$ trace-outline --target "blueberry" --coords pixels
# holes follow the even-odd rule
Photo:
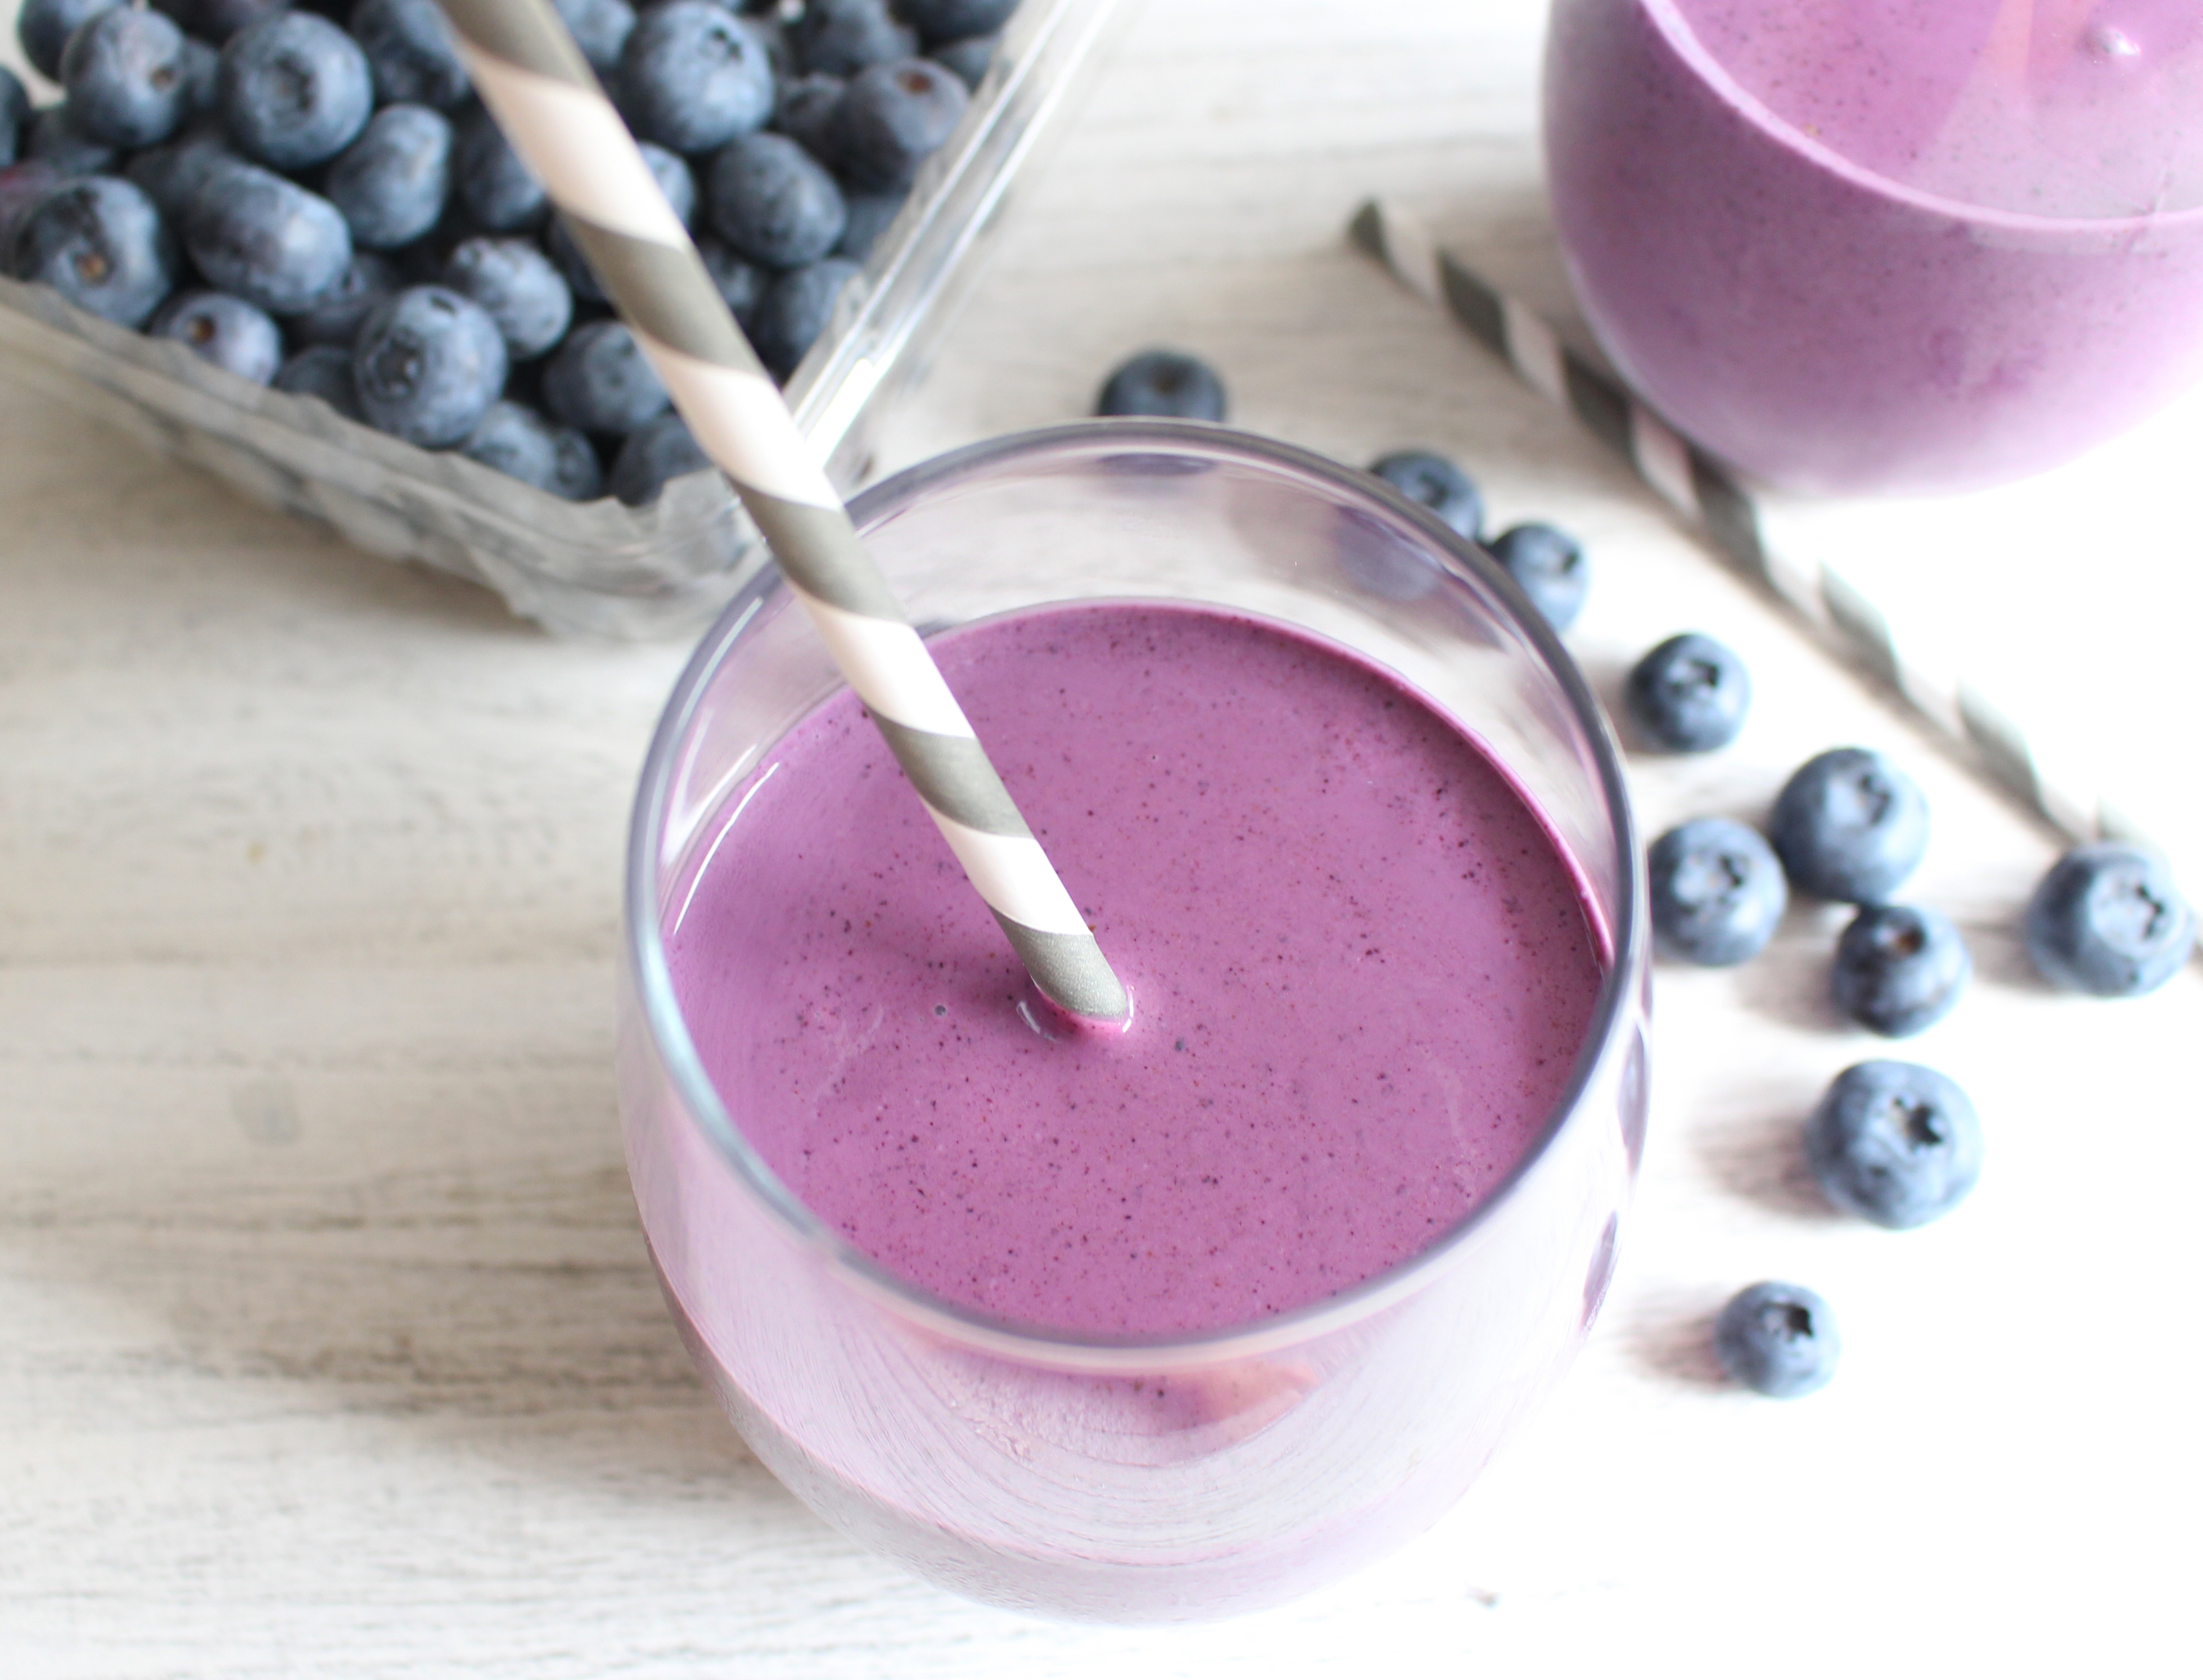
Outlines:
[[[712,227],[735,253],[773,268],[794,268],[825,256],[841,239],[847,223],[847,205],[833,176],[796,141],[777,133],[762,133],[734,139],[712,158],[707,177],[707,212]]]
[[[739,324],[747,330],[771,277],[765,270],[738,256],[707,235],[698,240],[698,250],[708,274]]]
[[[552,491],[559,478],[559,430],[534,410],[517,402],[501,399],[490,406],[471,434],[459,446],[459,452],[483,465],[540,489]]]
[[[334,345],[348,351],[368,313],[403,286],[394,264],[380,254],[357,251],[336,285],[309,309],[284,316],[285,334],[292,343],[305,345]]]
[[[1979,1180],[1984,1143],[1976,1112],[1961,1088],[1931,1068],[1881,1059],[1859,1064],[1838,1075],[1808,1120],[1804,1138],[1808,1159],[1822,1191],[1835,1205],[1888,1229],[1908,1229],[1939,1218],[1966,1198]]]
[[[1779,862],[1760,834],[1739,822],[1719,816],[1689,821],[1662,835],[1649,852],[1648,871],[1652,917],[1658,949],[1670,958],[1704,966],[1733,966],[1754,957],[1767,945],[1787,907],[1787,890]]]
[[[1482,496],[1471,479],[1452,461],[1434,452],[1411,450],[1387,453],[1372,463],[1369,471],[1409,500],[1426,508],[1456,533],[1474,540],[1480,533],[1483,513]]]
[[[488,314],[468,298],[442,287],[418,286],[400,292],[377,306],[363,322],[353,350],[353,366],[363,411],[369,425],[430,449],[454,445],[469,437],[503,389],[508,366],[503,339]]]
[[[764,364],[783,380],[789,378],[831,321],[835,306],[845,286],[861,273],[859,265],[844,258],[829,257],[780,275],[767,290],[753,318],[751,339]]]
[[[918,51],[917,32],[895,21],[883,0],[810,0],[792,31],[792,43],[801,70],[849,77],[873,65],[907,58]]]
[[[222,48],[217,88],[221,117],[235,144],[247,156],[276,168],[296,171],[328,161],[349,144],[366,126],[374,104],[371,75],[360,47],[331,21],[310,13],[282,10],[239,30]]]
[[[272,316],[241,299],[217,292],[194,290],[175,293],[156,312],[145,328],[149,336],[180,343],[204,360],[257,384],[268,385],[283,361],[283,335]]]
[[[186,36],[184,43],[182,58],[185,83],[184,109],[186,123],[215,115],[218,109],[219,54],[216,49],[203,40]]]
[[[684,227],[694,227],[699,200],[699,192],[695,175],[688,162],[673,150],[645,140],[637,146],[658,186]]]
[[[955,41],[934,48],[928,56],[951,71],[971,91],[976,93],[999,47],[997,36],[983,35]]]
[[[86,139],[126,150],[156,144],[173,134],[186,115],[189,91],[183,32],[158,12],[119,7],[92,17],[70,37],[62,57],[62,79],[73,124]]]
[[[635,12],[624,0],[553,0],[556,6],[574,36],[585,57],[600,77],[609,77],[616,68],[625,43],[635,23]]]
[[[602,466],[595,449],[584,434],[571,427],[553,427],[553,439],[556,455],[552,482],[547,486],[552,493],[570,501],[591,501],[604,494],[605,485]]]
[[[155,0],[157,9],[169,15],[189,35],[219,47],[240,30],[273,13],[286,9],[292,0]],[[313,9],[334,9],[325,3],[317,3]]]
[[[742,21],[711,0],[665,0],[641,12],[623,49],[612,85],[623,113],[639,136],[685,153],[704,152],[762,126],[773,112],[774,79],[765,45]]]
[[[1715,1323],[1714,1347],[1722,1365],[1734,1380],[1757,1393],[1776,1398],[1797,1397],[1820,1389],[1832,1378],[1840,1352],[1840,1341],[1834,1317],[1825,1301],[1813,1291],[1789,1284],[1766,1281],[1741,1291],[1725,1306]]]
[[[989,34],[1001,29],[1015,10],[1018,0],[898,0],[897,9],[903,19],[917,29],[929,44],[960,41],[967,38]]]
[[[1928,805],[1910,777],[1878,753],[1855,747],[1824,752],[1799,768],[1784,786],[1770,815],[1769,834],[1795,889],[1815,897],[1863,904],[1882,902],[1911,874],[1925,851],[1928,829]]]
[[[486,109],[475,107],[461,117],[455,127],[452,163],[454,192],[474,228],[488,233],[511,233],[530,229],[543,221],[549,203],[540,180],[512,149]]]
[[[2081,846],[2059,859],[2038,886],[2026,912],[2023,934],[2029,954],[2044,977],[2058,987],[2108,997],[2137,996],[2165,984],[2188,959],[2196,939],[2195,915],[2179,894],[2164,860],[2135,847],[2112,842]]]
[[[11,239],[9,270],[17,279],[50,285],[71,303],[116,324],[137,328],[168,295],[174,280],[172,241],[152,201],[136,186],[117,177],[95,176],[68,182],[43,197],[17,221]]]
[[[1629,673],[1625,696],[1627,712],[1645,738],[1657,746],[1675,752],[1705,752],[1730,744],[1741,728],[1751,698],[1749,674],[1740,659],[1725,645],[1703,634],[1690,633],[1670,638],[1649,651]]]
[[[633,433],[624,441],[614,462],[608,482],[610,490],[623,503],[633,507],[653,502],[666,482],[712,466],[677,413],[663,415]]]
[[[121,160],[117,150],[85,136],[75,126],[70,109],[65,103],[34,110],[23,133],[21,150],[26,157],[50,163],[62,176],[71,178],[112,173]]]
[[[347,420],[363,421],[349,349],[322,343],[302,350],[283,363],[272,382],[276,390],[302,397],[320,398]]]
[[[1166,350],[1151,350],[1134,356],[1111,373],[1098,395],[1096,413],[1102,416],[1176,417],[1222,423],[1228,410],[1226,389],[1220,377],[1207,363],[1190,355]]]
[[[56,83],[62,81],[62,64],[68,40],[81,24],[121,4],[123,0],[23,0],[16,16],[16,36],[28,62],[42,75]]]
[[[946,141],[967,108],[970,97],[963,83],[945,68],[923,59],[908,59],[870,68],[853,77],[836,109],[830,141],[837,166],[853,186],[862,191],[890,192],[910,187],[922,163]]]
[[[550,261],[529,242],[522,239],[478,237],[464,241],[452,251],[445,271],[445,284],[481,305],[497,324],[512,361],[523,361],[550,350],[565,335],[572,318],[573,299],[570,289]]]
[[[867,259],[878,239],[893,222],[909,197],[907,192],[890,193],[853,193],[845,196],[848,215],[846,224],[833,254],[861,262]]]
[[[843,78],[816,72],[785,81],[779,87],[772,127],[804,147],[813,156],[830,164],[834,117],[848,84]]]
[[[1527,522],[1508,528],[1489,545],[1491,552],[1553,630],[1564,633],[1579,617],[1588,590],[1589,568],[1580,543],[1551,525]]]
[[[0,168],[16,162],[22,127],[30,110],[29,96],[21,81],[3,64],[0,64]]]
[[[608,321],[590,323],[574,331],[544,368],[542,387],[543,404],[555,419],[586,433],[616,435],[631,433],[668,408],[669,395],[626,325]]]
[[[367,60],[377,100],[384,104],[410,103],[449,111],[467,98],[471,85],[442,13],[434,0],[357,0],[349,15],[349,29]]]
[[[14,229],[26,214],[62,184],[62,177],[48,163],[34,160],[0,168],[0,272],[9,271],[8,256],[11,248]]]
[[[345,218],[355,247],[387,251],[408,244],[434,229],[443,214],[450,184],[452,130],[445,117],[421,104],[392,104],[376,112],[359,138],[334,160],[325,179],[323,192]]]
[[[1921,907],[1879,905],[1863,907],[1839,939],[1832,976],[1832,993],[1838,1008],[1848,1017],[1884,1036],[1904,1037],[1919,1033],[1949,1012],[1973,972],[1970,952],[1954,924],[1939,912]]]
[[[216,286],[278,315],[304,312],[330,296],[343,282],[353,253],[344,218],[329,202],[274,174],[248,164],[237,163],[215,168],[191,200],[183,221],[185,246],[202,274]]]
[[[227,148],[218,129],[202,127],[169,142],[139,151],[129,160],[125,175],[150,196],[172,225],[180,229],[197,195],[221,170],[242,165],[243,161]]]

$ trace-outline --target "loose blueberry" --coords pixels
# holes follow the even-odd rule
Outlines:
[[[188,35],[213,44],[217,49],[240,30],[291,4],[292,0],[156,0],[156,8],[170,16]],[[311,9],[334,10],[328,0],[319,0]]]
[[[556,461],[551,492],[564,499],[579,502],[594,500],[605,492],[603,468],[594,447],[584,434],[573,427],[553,427]]]
[[[275,174],[247,163],[216,167],[192,197],[183,221],[185,246],[202,274],[214,285],[277,315],[298,314],[317,306],[342,284],[354,253],[344,218],[328,201]]]
[[[1659,837],[1648,856],[1648,875],[1656,941],[1662,953],[1679,960],[1710,967],[1733,966],[1754,958],[1769,941],[1787,906],[1787,889],[1780,864],[1761,834],[1740,822],[1717,816],[1689,821]]]
[[[836,165],[853,186],[861,191],[895,192],[911,186],[922,163],[948,139],[968,106],[970,96],[963,83],[943,67],[920,58],[871,67],[853,77],[835,109],[830,143]]]
[[[1223,422],[1228,408],[1226,391],[1220,378],[1207,363],[1188,354],[1155,349],[1136,355],[1113,371],[1101,389],[1095,412],[1101,416],[1172,417]]]
[[[1929,818],[1924,797],[1910,777],[1879,753],[1853,747],[1822,752],[1795,771],[1779,794],[1769,820],[1769,836],[1796,891],[1827,899],[1869,905],[1883,901],[1911,875],[1926,851]]]
[[[1970,954],[1956,926],[1939,912],[1921,907],[1882,905],[1863,907],[1839,939],[1832,976],[1832,993],[1837,1006],[1848,1017],[1884,1036],[1904,1037],[1921,1032],[1950,1011],[1973,972]]]
[[[452,167],[455,195],[473,227],[486,233],[511,233],[529,230],[542,221],[549,203],[541,182],[512,149],[485,108],[475,107],[462,116],[455,126]]]
[[[663,415],[626,439],[613,464],[608,482],[611,492],[629,506],[642,506],[654,501],[665,483],[712,465],[696,444],[688,427],[677,414]]]
[[[976,93],[999,47],[997,36],[983,35],[955,41],[933,49],[928,56],[950,70],[970,91]]]
[[[452,138],[450,124],[436,111],[418,104],[392,104],[377,112],[358,139],[337,157],[326,176],[323,192],[345,218],[355,247],[377,251],[394,249],[427,234],[441,218],[449,191]]]
[[[707,235],[698,240],[698,250],[708,274],[738,323],[747,330],[771,279],[767,271],[738,256]]]
[[[1527,522],[1505,530],[1490,544],[1490,550],[1555,632],[1565,632],[1580,616],[1588,589],[1590,568],[1579,542],[1551,525]]]
[[[791,40],[800,68],[806,73],[822,73],[848,78],[873,65],[907,58],[918,52],[919,43],[915,31],[893,19],[883,0],[810,0],[791,32]]]
[[[400,289],[403,284],[393,262],[375,252],[356,252],[336,286],[310,309],[284,317],[285,332],[292,342],[304,345],[331,345],[343,348],[347,352],[365,318],[381,301]]]
[[[241,299],[218,292],[193,291],[174,295],[153,316],[146,330],[150,336],[180,343],[204,360],[257,384],[270,383],[282,362],[282,335],[275,321],[268,314]]]
[[[848,217],[842,236],[833,253],[860,262],[866,261],[880,237],[889,229],[907,200],[908,193],[858,193],[845,195]]]
[[[623,110],[639,136],[684,153],[703,153],[763,126],[774,109],[774,78],[765,45],[743,21],[711,0],[664,0],[641,13],[623,48],[613,85]]]
[[[751,335],[753,345],[766,367],[783,380],[790,377],[832,319],[835,306],[845,286],[860,274],[859,265],[843,258],[830,257],[782,274],[767,290],[753,318]]]
[[[2145,994],[2166,982],[2188,960],[2197,938],[2195,915],[2178,893],[2165,861],[2136,847],[2112,842],[2076,847],[2059,860],[2037,887],[2024,917],[2024,938],[2029,954],[2043,976],[2057,987],[2109,998]]]
[[[583,54],[600,77],[609,77],[617,67],[624,44],[635,22],[635,12],[624,0],[553,0],[556,6],[572,32]]]
[[[181,61],[185,82],[184,109],[186,124],[216,115],[218,111],[219,53],[215,47],[200,39],[187,36],[185,39]]]
[[[524,361],[550,350],[565,335],[571,321],[574,302],[570,286],[548,259],[527,239],[484,237],[467,239],[453,249],[445,271],[445,285],[479,304],[497,324],[512,361]]]
[[[557,480],[558,469],[558,430],[540,414],[519,403],[502,399],[491,405],[472,433],[459,446],[459,452],[480,463],[539,489],[552,490]]]
[[[4,65],[0,65],[0,168],[12,165],[17,161],[21,142],[21,132],[30,111],[30,97],[21,81]]]
[[[366,125],[374,103],[371,74],[361,48],[336,25],[310,12],[277,11],[239,31],[222,47],[217,96],[223,120],[233,141],[245,155],[277,168],[297,171],[325,162],[349,145]]]
[[[830,164],[834,117],[848,84],[843,78],[824,74],[811,74],[780,84],[772,127],[804,147],[814,157]]]
[[[174,23],[157,12],[119,7],[91,18],[71,36],[63,53],[62,78],[73,123],[88,139],[124,150],[148,145],[169,139],[186,117],[190,89],[185,59],[186,37]]]
[[[409,288],[384,301],[366,318],[354,348],[353,364],[363,411],[369,425],[429,449],[451,446],[466,439],[501,392],[508,367],[503,340],[489,315],[470,299],[440,286]]]
[[[323,343],[310,346],[290,357],[280,368],[273,381],[275,389],[294,395],[321,399],[347,420],[363,421],[349,349]]]
[[[140,150],[130,159],[125,173],[127,179],[145,191],[174,227],[181,228],[196,196],[221,169],[241,166],[244,161],[227,148],[218,128],[199,127],[166,144]]]
[[[1715,1323],[1714,1347],[1721,1364],[1736,1382],[1762,1394],[1781,1399],[1801,1396],[1823,1388],[1833,1376],[1841,1348],[1835,1320],[1826,1302],[1816,1293],[1796,1285],[1766,1281],[1743,1290],[1725,1306]]]
[[[114,148],[88,138],[75,127],[70,108],[64,103],[35,110],[23,132],[21,150],[28,158],[50,163],[64,177],[74,178],[112,173],[121,161],[120,153]]]
[[[668,408],[669,395],[626,325],[615,321],[593,322],[575,330],[545,367],[542,383],[543,404],[554,418],[586,433],[619,436],[634,431]]]
[[[712,227],[734,252],[772,268],[794,268],[825,256],[841,238],[848,223],[845,200],[832,175],[795,141],[778,133],[761,133],[735,138],[713,156],[707,176],[707,211]]]
[[[119,177],[95,176],[67,183],[42,197],[17,220],[11,241],[9,270],[16,279],[50,285],[76,306],[127,327],[139,327],[168,294],[174,280],[173,245],[155,204],[139,189]]]
[[[1014,11],[1019,0],[898,0],[897,10],[904,20],[915,27],[929,45],[960,41],[970,37],[989,35],[1001,29]]]
[[[1714,751],[1732,742],[1741,728],[1751,696],[1747,669],[1732,651],[1710,637],[1692,633],[1673,637],[1651,650],[1631,671],[1625,692],[1627,710],[1646,740],[1674,753]]]
[[[1411,450],[1391,452],[1373,462],[1368,470],[1408,499],[1426,509],[1459,534],[1474,540],[1480,532],[1484,509],[1479,491],[1466,473],[1451,460],[1431,451]]]
[[[383,104],[410,103],[448,111],[464,102],[471,85],[442,13],[434,0],[358,0],[350,13],[349,27],[368,62],[377,99]]]
[[[1806,1123],[1807,1158],[1823,1192],[1835,1205],[1888,1229],[1912,1229],[1939,1217],[1965,1199],[1980,1178],[1984,1143],[1976,1112],[1961,1088],[1931,1068],[1881,1059],[1859,1064],[1838,1075]]]
[[[16,16],[16,37],[29,63],[42,75],[56,84],[62,80],[62,64],[68,41],[80,25],[122,3],[122,0],[23,0]]]

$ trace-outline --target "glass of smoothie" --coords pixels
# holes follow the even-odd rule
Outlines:
[[[1815,493],[1945,492],[1993,484],[2052,466],[2133,426],[2203,377],[2203,5],[2176,0],[1555,0],[1545,64],[1545,138],[1552,200],[1565,256],[1588,323],[1622,374],[1682,432],[1768,483]]]
[[[1042,1001],[778,577],[759,579],[704,640],[670,702],[641,777],[629,858],[620,1091],[630,1170],[649,1248],[692,1354],[759,1459],[830,1522],[942,1584],[1000,1605],[1119,1622],[1212,1618],[1291,1597],[1382,1554],[1444,1513],[1573,1357],[1604,1294],[1644,1130],[1647,964],[1641,866],[1615,747],[1579,672],[1490,559],[1370,477],[1289,447],[1191,423],[1116,421],[1026,434],[954,452],[868,490],[852,514],[1134,1000],[1128,1027],[1081,1024]]]

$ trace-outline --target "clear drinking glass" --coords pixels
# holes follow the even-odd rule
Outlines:
[[[1208,1618],[1283,1600],[1344,1573],[1420,1530],[1456,1501],[1505,1435],[1562,1374],[1601,1303],[1643,1135],[1648,978],[1642,869],[1614,743],[1580,674],[1489,557],[1366,475],[1284,445],[1188,423],[1117,421],[1060,428],[977,445],[904,473],[857,498],[854,519],[914,620],[930,630],[1044,602],[1110,597],[1213,602],[1318,632],[1395,669],[1483,743],[1537,806],[1573,859],[1611,945],[1609,969],[1566,1096],[1528,1156],[1459,1226],[1414,1260],[1326,1302],[1221,1334],[1100,1344],[1017,1330],[930,1298],[840,1241],[771,1172],[707,1079],[675,1002],[661,923],[729,796],[788,728],[841,683],[777,574],[750,587],[703,641],[672,696],[642,774],[629,849],[619,1084],[631,1175],[644,1228],[670,1303],[697,1364],[761,1460],[829,1521],[940,1583],[995,1604],[1121,1622]]]

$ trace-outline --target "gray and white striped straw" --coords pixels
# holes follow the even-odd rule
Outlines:
[[[688,234],[550,0],[441,0],[476,88],[519,155],[535,170],[707,456],[729,476],[850,686],[859,694],[956,857],[1043,994],[1072,1014],[1107,1022],[1127,1017],[1130,1000],[1090,930],[1016,806],[924,644],[857,537],[843,504],[716,289]]]
[[[1804,561],[1768,540],[1752,494],[1722,463],[1676,433],[1606,370],[1564,344],[1545,321],[1437,246],[1426,226],[1396,206],[1372,198],[1350,222],[1349,235],[1412,292],[1438,306],[1542,395],[1568,410],[1599,439],[1626,458],[1645,482],[1704,536],[1730,566],[1767,589],[1831,639],[1946,735],[1970,749],[1987,776],[2025,806],[2073,840],[2117,840],[2157,850],[2191,884],[2203,875],[2143,834],[2097,791],[2046,773],[2042,759],[2010,716],[1967,681],[1911,650],[1934,645],[1932,638],[1893,624],[1866,593],[1824,561]]]

